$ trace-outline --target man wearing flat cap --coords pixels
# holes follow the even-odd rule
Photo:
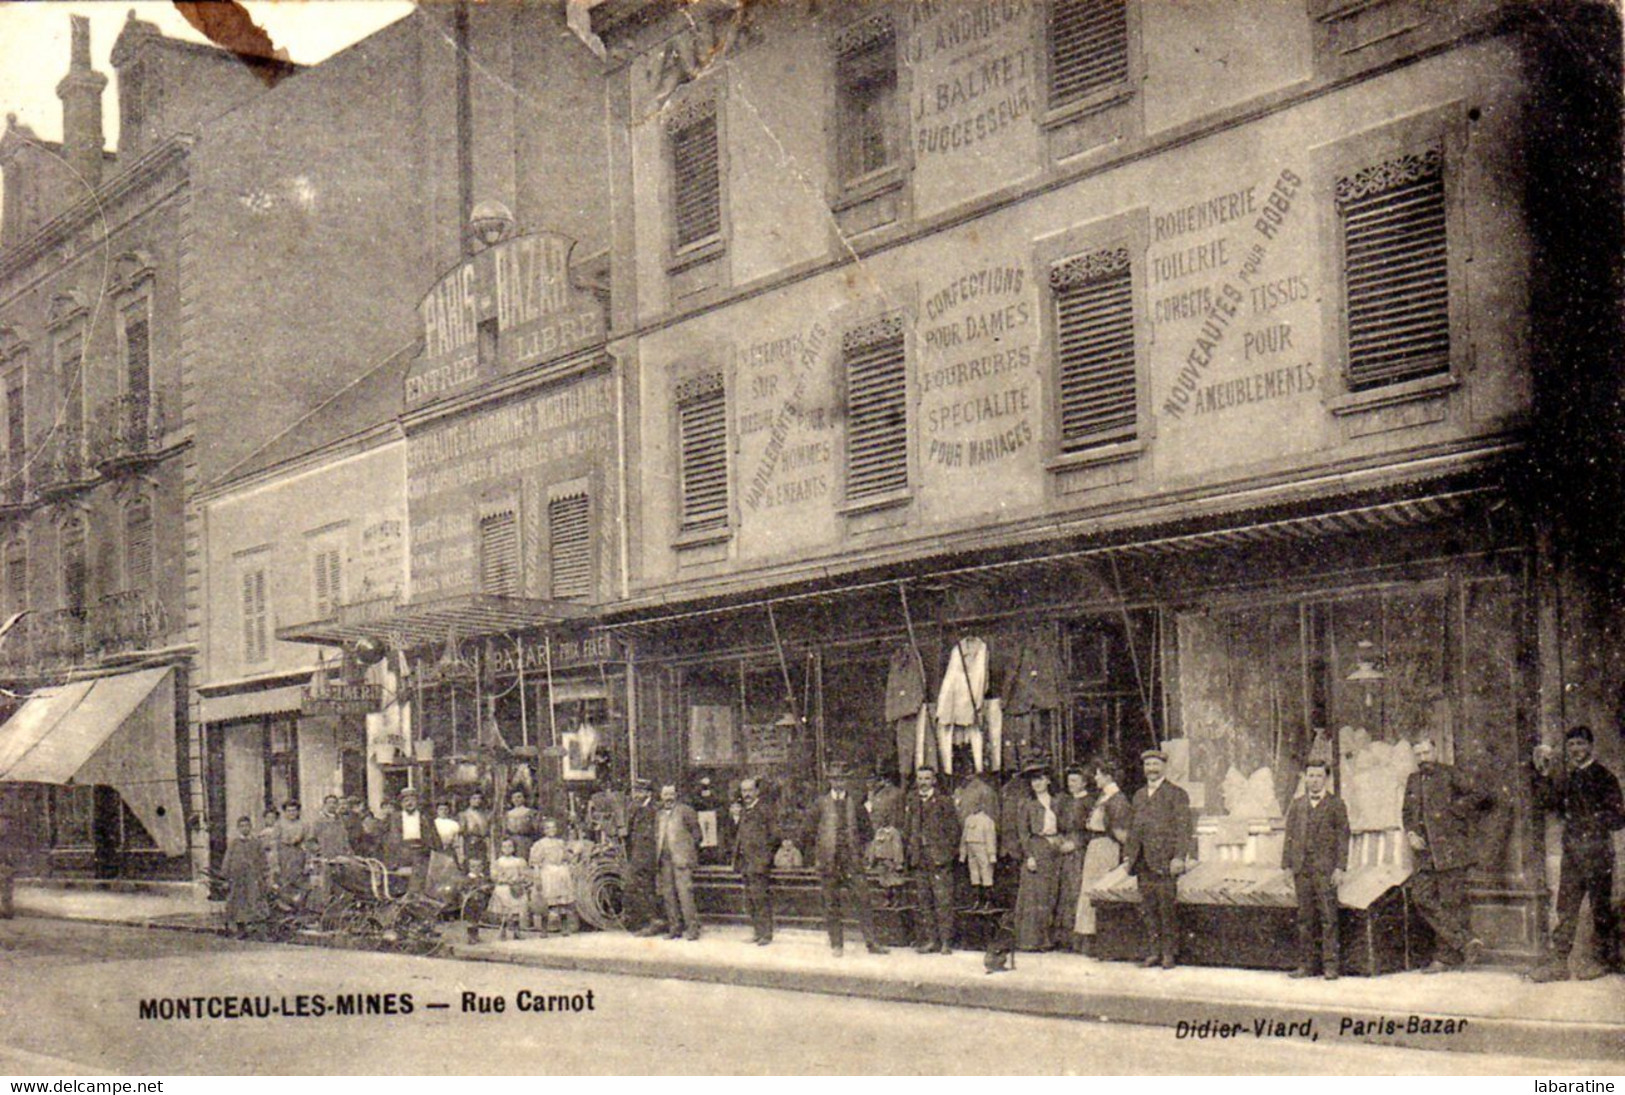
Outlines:
[[[1537,774],[1534,785],[1537,805],[1560,815],[1564,824],[1557,904],[1557,922],[1552,935],[1552,953],[1549,961],[1529,974],[1532,981],[1566,980],[1570,975],[1568,960],[1574,943],[1583,900],[1590,899],[1597,963],[1584,965],[1577,976],[1584,980],[1620,971],[1618,918],[1612,903],[1614,855],[1611,833],[1625,827],[1625,807],[1617,777],[1593,759],[1594,738],[1589,726],[1576,726],[1569,730],[1564,743],[1565,765],[1557,765],[1550,745],[1537,748],[1534,759]]]
[[[1160,748],[1141,753],[1147,785],[1135,793],[1124,856],[1129,872],[1137,877],[1146,943],[1143,967],[1159,966],[1169,969],[1176,967],[1179,940],[1177,917],[1177,878],[1194,864],[1196,853],[1193,818],[1187,793],[1165,779],[1167,756]]]

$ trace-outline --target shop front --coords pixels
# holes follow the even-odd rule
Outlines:
[[[7,859],[18,872],[69,877],[181,880],[191,877],[187,812],[190,785],[185,747],[185,705],[184,668],[155,666],[37,688],[24,699],[0,728],[0,795],[5,803]]]
[[[1425,962],[1430,940],[1402,902],[1410,861],[1400,830],[1399,807],[1416,740],[1427,736],[1494,799],[1473,830],[1482,853],[1472,884],[1474,930],[1493,951],[1509,958],[1537,953],[1542,936],[1541,852],[1521,762],[1535,742],[1533,627],[1529,540],[1488,490],[1444,488],[1402,499],[1362,499],[1142,532],[1113,544],[1054,545],[1042,554],[991,561],[915,562],[903,572],[817,588],[767,590],[732,603],[611,622],[635,647],[640,772],[679,783],[696,807],[716,810],[720,839],[700,877],[703,909],[736,916],[737,881],[727,869],[727,810],[744,775],[764,780],[798,854],[784,852],[783,892],[794,913],[816,915],[805,846],[795,824],[837,760],[896,787],[922,762],[934,766],[960,795],[978,779],[1008,798],[1028,793],[1017,773],[1031,761],[1059,770],[1103,755],[1120,762],[1126,794],[1140,786],[1139,753],[1159,743],[1171,756],[1171,778],[1192,796],[1202,866],[1180,886],[1198,959],[1222,964],[1291,965],[1292,949],[1248,944],[1251,939],[1291,940],[1292,891],[1280,867],[1284,815],[1310,757],[1331,763],[1334,786],[1350,807],[1354,860],[1343,902],[1357,912],[1351,933],[1385,916],[1411,935],[1408,962]],[[1132,882],[1102,919],[1103,941],[1124,951],[1139,946]],[[1008,833],[1000,839],[1002,886],[1013,887],[1019,863]]]

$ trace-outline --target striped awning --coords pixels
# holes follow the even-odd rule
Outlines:
[[[401,604],[389,613],[348,621],[342,616],[279,628],[275,636],[282,641],[338,646],[364,639],[377,639],[398,650],[446,643],[449,638],[467,638],[511,633],[594,619],[598,611],[591,606],[568,601],[479,594],[473,594]]]

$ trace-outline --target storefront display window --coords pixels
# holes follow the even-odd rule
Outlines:
[[[1306,700],[1305,647],[1300,608],[1296,603],[1231,609],[1184,612],[1177,616],[1180,713],[1189,748],[1186,787],[1195,809],[1209,815],[1254,820],[1281,817],[1295,789],[1312,740]]]

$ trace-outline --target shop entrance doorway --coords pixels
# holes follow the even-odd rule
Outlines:
[[[1161,737],[1156,613],[1152,609],[1090,616],[1072,621],[1066,629],[1071,701],[1059,756],[1068,764],[1084,764],[1102,754],[1118,762],[1125,792],[1143,783],[1138,758],[1141,751],[1152,748]]]

